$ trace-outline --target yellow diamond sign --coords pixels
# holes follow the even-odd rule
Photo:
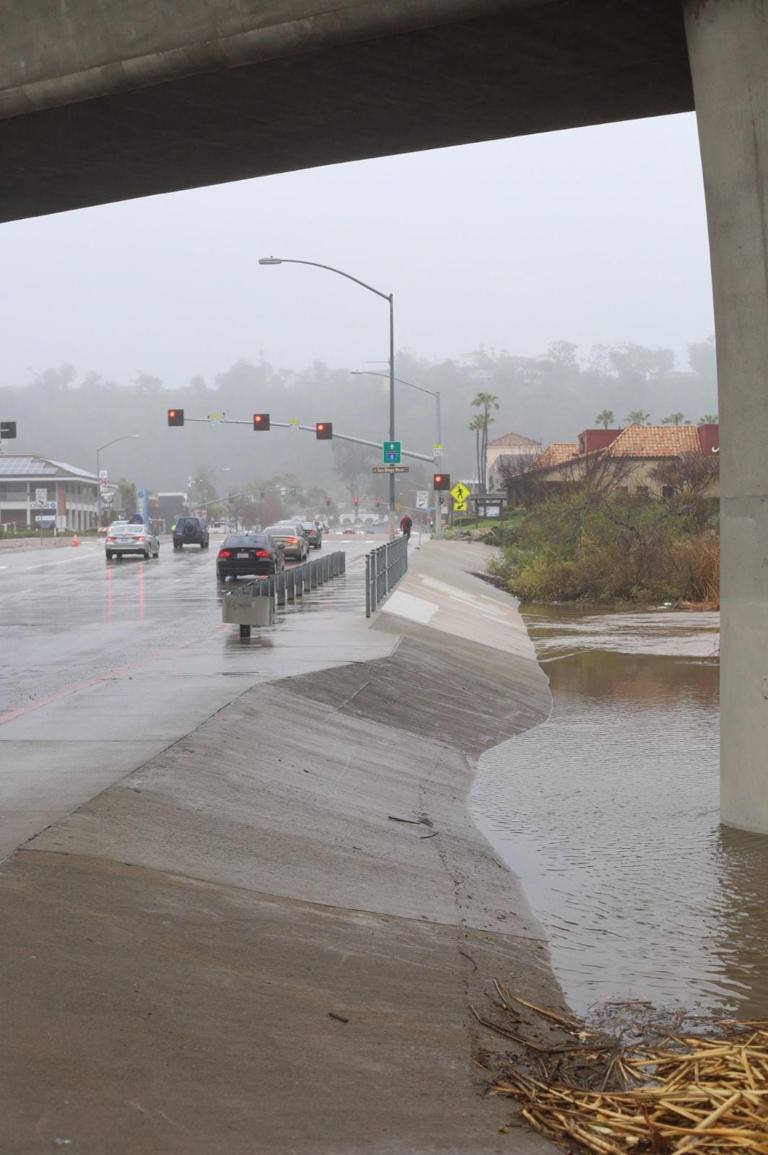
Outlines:
[[[452,495],[457,503],[464,503],[470,494],[470,490],[462,483],[458,482],[450,491]]]
[[[453,507],[454,512],[465,512],[467,508],[467,503],[455,501]]]

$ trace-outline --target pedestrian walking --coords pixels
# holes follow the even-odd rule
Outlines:
[[[403,535],[407,539],[409,539],[412,527],[412,519],[406,512],[400,520],[400,529]]]

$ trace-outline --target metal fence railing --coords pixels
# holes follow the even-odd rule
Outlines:
[[[365,565],[366,616],[367,619],[408,570],[408,539],[400,536],[366,554]]]
[[[273,575],[267,575],[241,586],[238,592],[242,594],[247,593],[253,596],[272,596],[278,605],[283,605],[298,598],[303,597],[304,593],[345,572],[346,568],[346,552],[338,551],[323,555]]]

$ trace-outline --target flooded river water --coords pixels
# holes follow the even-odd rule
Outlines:
[[[671,611],[625,614],[573,612],[561,606],[525,611],[526,623],[553,692],[551,719],[483,755],[471,801],[474,818],[499,855],[520,878],[530,903],[549,935],[553,965],[571,1007],[581,1013],[607,999],[641,999],[666,1007],[758,1018],[768,1017],[768,837],[733,830],[720,824],[718,806],[718,614]]]

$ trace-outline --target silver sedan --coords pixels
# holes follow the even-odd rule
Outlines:
[[[131,554],[143,555],[147,560],[151,557],[158,558],[159,554],[159,538],[143,524],[129,523],[110,526],[108,530],[105,541],[105,559],[110,560],[114,557],[121,558],[126,555]]]

